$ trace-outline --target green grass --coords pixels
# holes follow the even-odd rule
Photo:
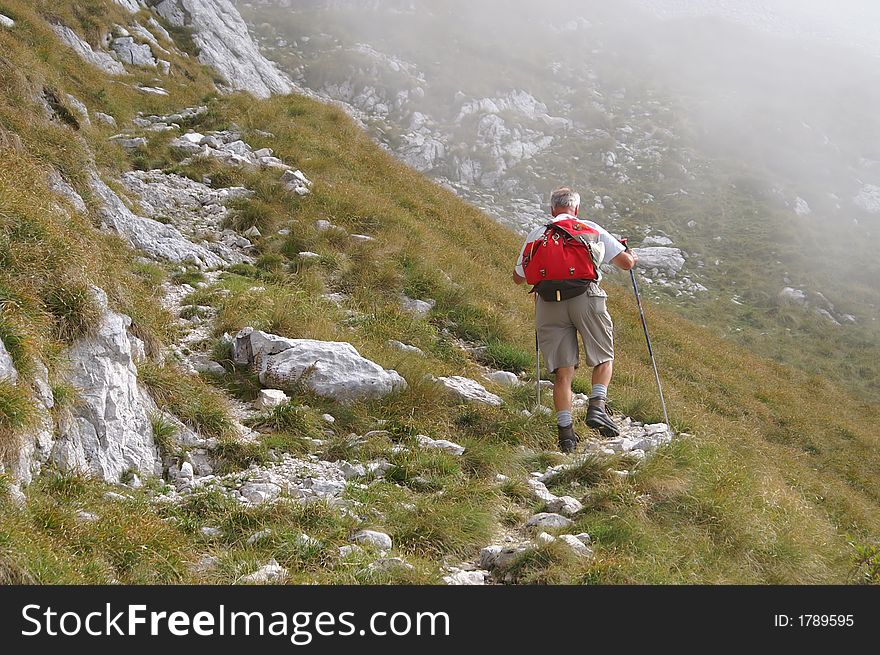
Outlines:
[[[244,508],[218,494],[199,494],[176,506],[154,506],[141,491],[122,504],[103,501],[103,484],[48,472],[31,486],[26,510],[0,503],[0,580],[83,583],[230,583],[274,557],[291,571],[291,582],[437,582],[439,561],[474,559],[502,525],[518,526],[537,505],[525,485],[528,474],[561,463],[552,416],[523,417],[534,401],[529,386],[498,390],[506,402],[502,409],[462,403],[428,380],[427,375],[465,375],[481,380],[481,364],[531,374],[534,339],[531,299],[508,279],[520,238],[379,150],[340,110],[295,95],[259,101],[241,94],[212,98],[210,76],[190,58],[172,62],[182,74],[168,81],[169,98],[145,98],[95,73],[58,48],[40,16],[58,16],[95,40],[111,21],[125,20],[105,3],[27,3],[11,0],[3,5],[20,21],[21,30],[0,32],[0,48],[29,78],[0,67],[0,140],[21,142],[0,160],[0,334],[25,383],[0,385],[0,438],[11,440],[30,420],[27,385],[36,360],[47,362],[55,389],[63,387],[63,348],[95,325],[95,314],[85,293],[93,283],[106,291],[113,308],[133,316],[133,330],[155,354],[175,338],[174,322],[157,304],[158,286],[167,278],[194,286],[204,280],[199,272],[141,264],[122,242],[102,233],[82,174],[91,152],[105,174],[147,163],[220,185],[243,184],[257,193],[239,204],[232,228],[260,227],[256,264],[238,265],[185,301],[218,309],[212,354],[228,371],[215,379],[190,376],[172,364],[142,363],[138,375],[158,405],[204,436],[218,438],[218,471],[238,470],[285,452],[364,462],[383,457],[392,465],[385,478],[349,484],[344,498],[362,503],[355,511],[368,524],[391,533],[397,553],[416,566],[415,572],[369,577],[363,560],[338,561],[333,554],[359,525],[348,515],[321,505]],[[551,483],[554,492],[574,495],[585,504],[574,528],[592,534],[596,556],[591,562],[576,560],[558,544],[539,547],[503,572],[513,583],[876,582],[876,547],[880,526],[878,410],[831,381],[767,360],[646,300],[645,307],[674,427],[694,435],[666,447],[647,462],[584,460]],[[341,340],[408,379],[408,389],[384,399],[341,406],[301,388],[291,390],[292,402],[258,418],[259,443],[235,442],[224,392],[250,402],[260,387],[253,373],[235,368],[219,337],[248,325],[288,337]],[[238,123],[250,144],[267,146],[316,181],[310,196],[297,198],[279,186],[276,175],[201,162],[183,167],[161,138],[131,160],[106,140],[110,133],[99,126],[77,130],[39,118],[31,93],[46,84],[79,97],[94,111],[110,111],[124,124],[137,110],[167,112],[205,101],[211,109],[190,125],[201,132]],[[611,393],[617,409],[642,421],[659,421],[661,414],[636,308],[626,287],[606,282],[615,323],[617,355]],[[90,202],[87,217],[58,211],[42,181],[49,164],[61,172]],[[453,440],[467,448],[462,457],[416,447],[416,434]],[[399,293],[438,301],[426,320],[399,310]],[[162,451],[175,453],[169,422],[154,418],[153,429]],[[218,569],[201,575],[189,567],[205,553],[220,558]],[[426,356],[401,353],[386,345],[389,338],[417,345]],[[308,248],[323,257],[308,267],[299,265],[297,253]],[[198,529],[213,526],[223,530],[219,542],[205,541]],[[320,297],[331,290],[350,296],[341,308]],[[101,515],[97,523],[76,522],[78,508]],[[484,348],[478,359],[459,347],[458,338]],[[342,229],[318,234],[317,219],[328,219]],[[376,241],[355,244],[346,233],[369,233]],[[248,546],[247,537],[270,529],[270,539]],[[608,465],[633,471],[626,479],[606,473]],[[322,546],[302,547],[300,531],[320,541]],[[588,372],[581,369],[576,390],[586,393]],[[511,477],[503,486],[494,482],[499,471]],[[319,418],[325,412],[337,418],[331,427]]]
[[[160,367],[149,361],[141,363],[138,372],[139,380],[147,387],[160,408],[177,416],[192,429],[205,437],[228,438],[235,433],[224,396],[199,378],[187,375],[172,365]]]

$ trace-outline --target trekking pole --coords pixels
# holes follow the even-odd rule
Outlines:
[[[541,387],[540,364],[540,356],[538,336],[537,329],[535,332],[536,358],[536,398],[537,396],[536,412],[541,405]]]
[[[671,430],[660,379],[649,335],[645,317],[641,301],[635,274],[634,269],[630,269],[631,279],[637,303],[649,354],[651,360],[658,389],[665,422],[668,430]],[[628,251],[627,239],[622,239],[621,242]]]

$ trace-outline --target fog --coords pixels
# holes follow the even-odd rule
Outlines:
[[[636,229],[646,212],[634,209],[641,190],[658,203],[652,219],[674,238],[684,232],[683,222],[704,209],[695,198],[710,195],[713,186],[737,187],[757,216],[794,247],[811,248],[821,242],[828,287],[845,288],[852,277],[866,294],[877,291],[878,267],[871,257],[880,233],[880,92],[880,5],[869,0],[826,2],[815,0],[548,0],[540,4],[521,0],[311,0],[265,0],[244,6],[271,5],[275,14],[252,14],[275,57],[301,84],[349,105],[373,134],[405,160],[480,205],[491,205],[498,215],[521,214],[519,229],[536,220],[547,190],[561,181],[576,184],[586,193],[626,199],[604,208],[601,217],[619,229]],[[573,123],[568,129],[549,128],[503,104],[508,93],[523,91],[544,105],[536,110]],[[462,108],[483,97],[501,108],[492,122],[471,120]],[[744,220],[734,211],[717,210],[725,200],[705,201],[720,234],[729,234],[729,221]],[[801,262],[804,283],[821,281]],[[777,251],[769,247],[755,256],[768,257]],[[609,151],[618,163],[608,166]]]

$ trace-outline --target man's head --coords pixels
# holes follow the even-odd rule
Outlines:
[[[577,216],[580,202],[580,195],[569,188],[563,187],[553,191],[550,200],[551,212],[554,217],[564,213]]]

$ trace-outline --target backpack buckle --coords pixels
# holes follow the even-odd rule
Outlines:
[[[569,271],[572,276],[575,274],[575,269],[574,267],[570,267]]]

